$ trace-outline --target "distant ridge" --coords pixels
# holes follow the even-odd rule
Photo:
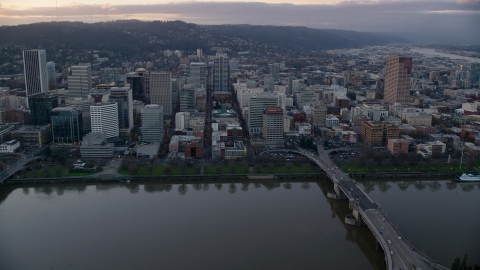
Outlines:
[[[46,48],[55,50],[63,48],[80,49],[110,50],[126,54],[134,54],[139,51],[155,51],[159,49],[169,49],[192,50],[201,48],[208,52],[211,47],[218,46],[227,47],[234,51],[242,51],[249,50],[261,44],[266,44],[286,49],[311,50],[319,50],[345,48],[355,48],[368,45],[384,45],[389,43],[406,42],[403,38],[382,34],[326,29],[313,29],[305,27],[281,26],[225,25],[216,25],[204,26],[178,21],[154,21],[150,22],[134,20],[122,20],[104,23],[58,22],[38,23],[14,26],[0,26],[0,46],[9,45],[17,45],[27,48]],[[238,42],[239,38],[246,42]]]

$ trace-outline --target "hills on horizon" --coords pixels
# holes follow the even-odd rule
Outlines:
[[[123,20],[104,23],[60,22],[37,23],[13,26],[0,26],[0,36],[5,37],[0,40],[0,46],[18,45],[28,48],[49,48],[58,49],[62,48],[107,50],[118,51],[125,53],[134,53],[140,50],[151,50],[166,49],[193,50],[201,48],[208,52],[211,47],[227,47],[234,51],[247,51],[258,45],[265,44],[287,50],[300,50],[315,51],[332,49],[355,48],[371,45],[386,45],[392,43],[403,43],[409,41],[403,38],[385,34],[360,32],[330,29],[316,29],[298,26],[242,25],[198,25],[181,21],[154,21]]]

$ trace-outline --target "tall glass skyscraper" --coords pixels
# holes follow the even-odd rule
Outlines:
[[[58,107],[58,96],[50,96],[46,93],[41,93],[43,94],[38,94],[31,96],[28,100],[29,107],[30,111],[29,118],[29,125],[46,125],[51,123],[51,115],[52,109]]]
[[[82,141],[83,133],[83,129],[82,112],[81,108],[77,107],[59,107],[52,110],[51,117],[51,122],[53,142],[63,144],[78,144]]]
[[[24,50],[23,53],[25,80],[26,94],[27,100],[27,104],[29,104],[28,100],[31,96],[42,93],[48,93],[48,81],[46,59],[46,54],[45,50]]]

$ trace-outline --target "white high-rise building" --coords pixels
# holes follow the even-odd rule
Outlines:
[[[262,131],[263,125],[263,113],[265,107],[274,106],[278,106],[278,96],[270,93],[262,93],[250,98],[250,104],[248,114],[248,121],[249,133],[252,135],[260,135]]]
[[[116,102],[118,105],[118,111],[119,131],[123,137],[129,137],[130,133],[134,126],[133,109],[133,103],[132,90],[128,84],[124,87],[114,87],[110,88],[110,92],[109,101]]]
[[[213,77],[213,84],[214,92],[223,91],[229,91],[229,78],[230,74],[229,69],[229,61],[227,55],[224,53],[217,53],[215,59],[214,58]]]
[[[175,129],[178,130],[182,130],[184,129],[189,128],[190,117],[190,113],[188,112],[177,112],[175,116]]]
[[[162,107],[164,115],[172,115],[172,80],[170,72],[151,72],[149,77],[151,104],[156,104]]]
[[[97,103],[90,106],[91,124],[91,129],[92,133],[102,133],[106,135],[106,138],[119,137],[118,110],[118,103],[106,102],[108,103]]]
[[[264,89],[262,88],[250,88],[252,89],[246,88],[238,88],[240,89],[236,89],[237,95],[237,99],[239,103],[240,108],[247,107],[249,106],[250,102],[250,98],[256,95],[264,92]]]
[[[26,97],[26,103],[28,107],[28,100],[29,96],[31,96],[42,93],[48,93],[48,81],[46,59],[46,54],[45,50],[23,50],[23,56],[25,77]]]
[[[68,91],[69,97],[88,97],[88,95],[92,89],[92,83],[91,66],[84,64],[86,65],[71,66],[71,75],[68,76]]]
[[[164,134],[164,129],[163,125],[164,119],[163,110],[162,106],[155,104],[150,104],[144,106],[141,111],[142,127],[142,140],[148,142],[163,142]]]
[[[56,82],[56,76],[55,63],[53,62],[47,62],[47,66],[48,82],[50,84],[55,84]]]
[[[188,68],[187,69],[187,76],[186,74],[187,79],[187,83],[193,85],[198,86],[205,85],[206,83],[206,64],[202,62],[192,62]]]

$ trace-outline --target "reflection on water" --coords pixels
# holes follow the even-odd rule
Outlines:
[[[387,212],[388,216],[393,223],[398,225],[400,232],[411,240],[412,244],[420,250],[425,249],[426,254],[445,266],[450,266],[455,257],[467,254],[470,262],[480,261],[480,241],[472,241],[472,239],[480,239],[480,231],[478,225],[480,221],[480,204],[478,199],[480,195],[480,183],[460,183],[448,180],[409,180],[393,181],[387,179],[383,180],[362,180],[360,184],[370,197],[380,205]]]
[[[223,269],[383,269],[383,253],[376,250],[374,237],[366,227],[354,227],[344,224],[344,217],[350,213],[347,201],[332,201],[326,199],[326,192],[334,187],[330,181],[310,182],[287,182],[265,181],[261,182],[209,183],[109,183],[93,185],[63,184],[26,187],[3,186],[0,190],[0,237],[4,244],[0,245],[0,269],[63,269],[67,266],[71,269],[148,269],[161,267],[168,269],[192,269],[202,265],[206,268]]]

